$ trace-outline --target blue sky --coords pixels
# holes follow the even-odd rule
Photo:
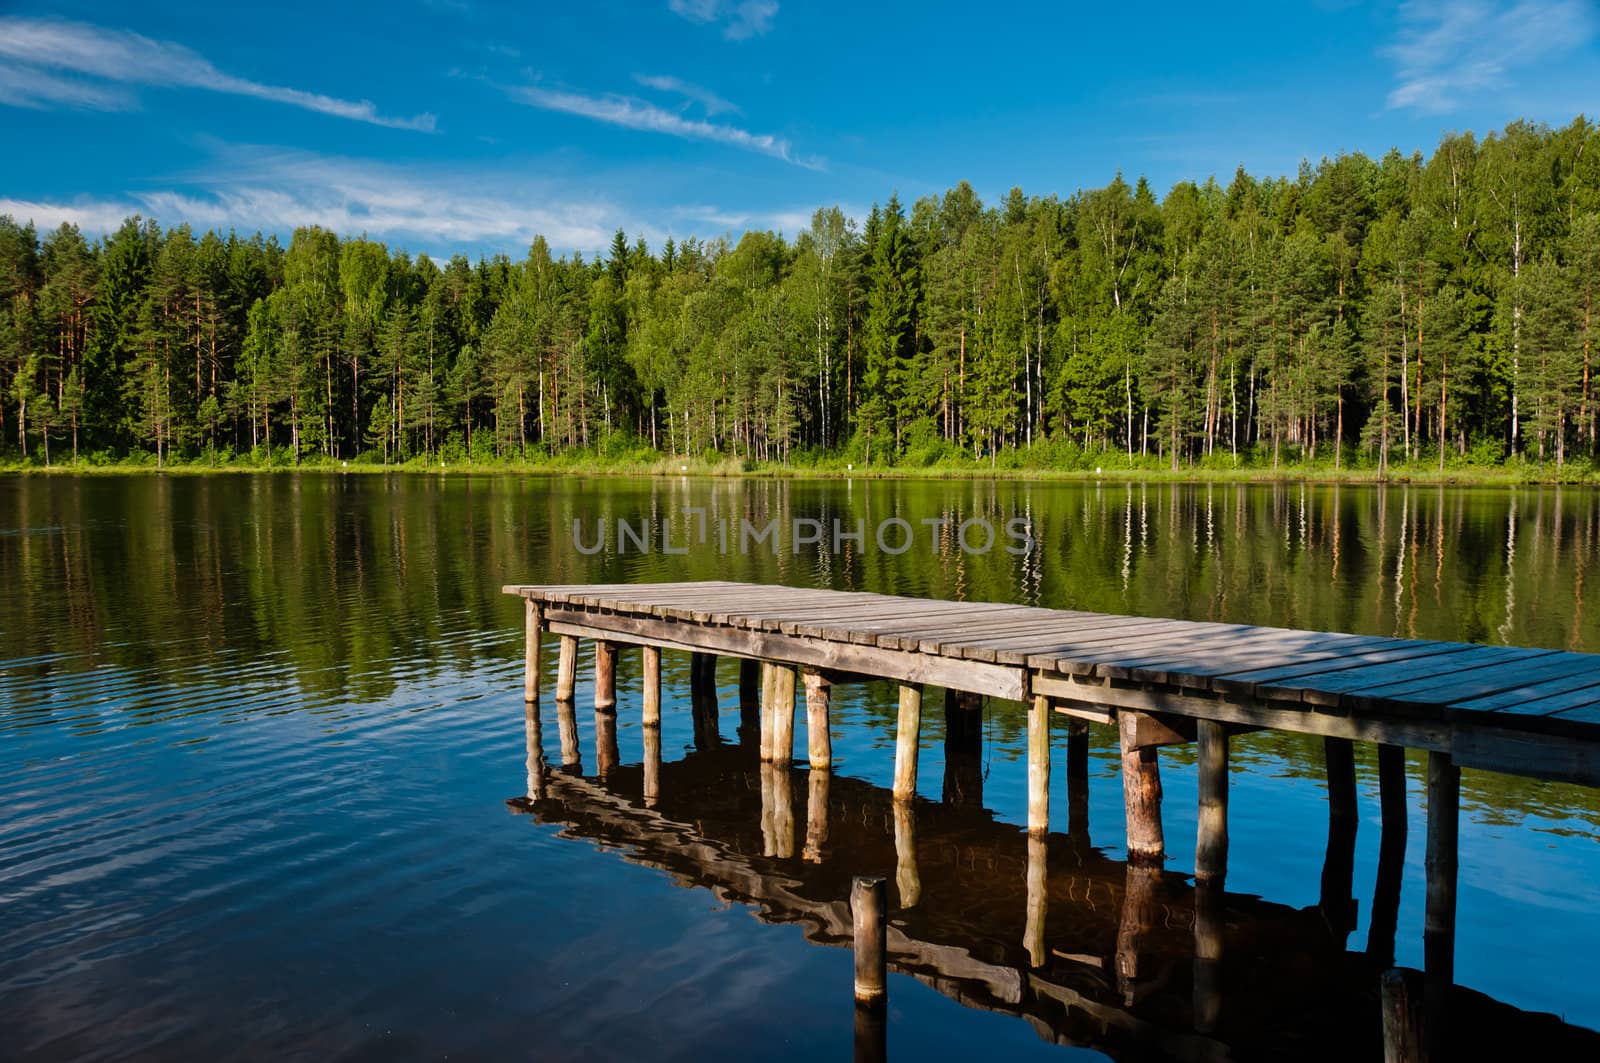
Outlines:
[[[304,222],[381,238],[412,251],[521,254],[537,231],[559,249],[594,252],[618,226],[650,240],[771,228],[794,234],[818,205],[840,204],[854,217],[896,190],[906,202],[966,179],[991,203],[1011,187],[1064,196],[1123,174],[1147,176],[1160,194],[1181,178],[1229,177],[1238,163],[1259,175],[1293,174],[1300,160],[1346,151],[1431,150],[1445,130],[1486,131],[1523,116],[1557,125],[1600,110],[1600,0],[1419,0],[1405,4],[1355,2],[1101,5],[843,4],[772,0],[655,0],[504,4],[478,0],[282,3],[255,11],[184,0],[151,8],[102,2],[0,3],[0,211],[50,227],[68,219],[97,235],[132,211],[169,223],[287,234]]]

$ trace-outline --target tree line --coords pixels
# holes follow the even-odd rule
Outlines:
[[[1181,466],[1301,462],[1594,461],[1600,424],[1591,377],[1600,258],[1600,129],[1581,117],[1560,130],[1521,121],[1486,136],[1447,134],[1431,156],[1339,154],[1288,177],[1179,182],[1160,200],[1142,177],[1059,198],[1012,192],[987,207],[966,182],[906,206],[894,195],[857,224],[836,207],[819,209],[804,232],[665,242],[657,251],[619,231],[607,253],[558,255],[536,237],[525,257],[435,260],[310,226],[295,231],[286,248],[273,236],[203,233],[135,217],[98,242],[68,224],[40,238],[32,225],[0,217],[0,445],[26,461],[147,456],[146,460],[495,461],[624,449],[781,462],[827,453],[871,464],[988,460],[1033,450],[1046,462],[1125,460]]]

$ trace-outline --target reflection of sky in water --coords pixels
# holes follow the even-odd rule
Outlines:
[[[506,812],[502,800],[523,790],[519,607],[496,592],[506,580],[752,578],[1370,632],[1500,640],[1523,643],[1600,650],[1600,629],[1584,613],[1582,576],[1595,547],[1595,494],[1520,491],[1514,521],[1505,494],[1477,491],[1329,489],[1203,488],[969,484],[700,484],[556,481],[306,480],[240,479],[0,482],[1,532],[0,553],[0,795],[0,1040],[66,1055],[119,1040],[134,1054],[274,1053],[504,1055],[550,1038],[605,1041],[617,1053],[837,1054],[848,1049],[848,952],[806,945],[795,926],[763,926],[745,910]],[[1600,947],[1592,884],[1600,875],[1600,804],[1593,791],[1465,772],[1457,977],[1499,999],[1600,1027],[1585,960]],[[1035,558],[823,557],[578,559],[559,526],[575,512],[637,515],[710,498],[727,507],[857,516],[1029,512],[1046,531]],[[1229,890],[1299,907],[1316,904],[1327,829],[1319,742],[1258,733],[1234,740]],[[890,1040],[935,1051],[1046,1051],[1025,1023],[965,1009],[905,978],[896,978]],[[837,689],[836,772],[886,787],[892,775],[892,689]],[[985,724],[986,805],[1005,823],[1026,821],[1021,709],[995,705]],[[1397,961],[1421,966],[1423,814],[1420,759],[1410,763],[1410,825]],[[1163,754],[1169,867],[1192,865],[1195,795],[1191,750]],[[1360,921],[1349,944],[1364,945],[1380,834],[1371,750],[1358,746],[1362,806],[1354,876]],[[1094,730],[1091,840],[1119,856],[1122,804],[1111,733]],[[686,661],[667,656],[665,758],[690,744]],[[639,760],[636,657],[622,655],[622,760]],[[942,713],[930,698],[919,792],[940,796]],[[595,764],[584,664],[578,701],[586,767]],[[723,669],[723,735],[735,732],[732,669]],[[1058,761],[1052,806],[1064,816],[1067,780]]]

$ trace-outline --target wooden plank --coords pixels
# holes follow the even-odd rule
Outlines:
[[[1600,681],[1600,660],[1592,656],[1561,652],[1546,652],[1541,655],[1491,668],[1478,668],[1429,679],[1413,679],[1366,690],[1356,702],[1358,708],[1384,701],[1401,702],[1451,703],[1461,699],[1490,694],[1538,683],[1542,679],[1558,679],[1574,674],[1587,675],[1592,682]]]
[[[1433,643],[1410,640],[1397,640],[1395,646],[1361,651],[1334,659],[1296,660],[1267,667],[1227,672],[1211,678],[1209,687],[1220,692],[1253,694],[1258,688],[1276,684],[1289,685],[1292,681],[1368,665],[1407,660],[1474,649],[1471,643]]]
[[[1311,711],[1303,707],[1233,696],[1206,697],[1133,687],[1115,687],[1108,681],[1069,676],[1035,674],[1030,681],[1033,691],[1061,701],[1189,716],[1246,726],[1409,746],[1421,749],[1450,749],[1452,729],[1442,722],[1377,717],[1341,716]]]
[[[1099,617],[1087,613],[1083,618],[1066,621],[1041,628],[1040,645],[1062,645],[1074,636],[1089,632],[1108,632],[1122,631],[1161,622],[1147,618],[1123,617]],[[971,647],[983,644],[987,639],[964,631],[954,633],[942,632],[936,637],[926,637],[918,641],[917,647],[921,652],[960,657]],[[1015,634],[997,634],[991,636],[994,642],[1010,642],[1020,637]]]
[[[1600,700],[1600,688],[1593,677],[1581,673],[1554,680],[1541,680],[1537,683],[1505,689],[1489,695],[1477,696],[1450,703],[1452,709],[1470,713],[1485,713],[1496,712],[1520,715],[1541,715]]]
[[[1552,652],[1479,646],[1459,652],[1338,670],[1278,683],[1257,685],[1256,695],[1270,699],[1302,700],[1310,704],[1344,708],[1368,690],[1398,681],[1450,675],[1475,668],[1495,666]],[[1370,711],[1374,706],[1369,703],[1361,707]]]
[[[1110,678],[1162,683],[1201,689],[1212,688],[1217,677],[1242,670],[1263,666],[1284,660],[1284,648],[1272,640],[1243,637],[1233,643],[1203,637],[1178,641],[1179,651],[1167,650],[1144,657],[1107,662],[1098,667],[1095,674]],[[1359,638],[1337,635],[1338,640],[1319,645],[1311,643],[1294,651],[1298,661],[1308,664],[1346,660],[1360,651],[1394,645],[1400,640],[1383,637]]]
[[[731,630],[643,618],[614,616],[598,617],[552,609],[546,622],[551,632],[687,651],[710,650],[726,656],[741,656],[862,673],[886,679],[927,684],[1019,701],[1027,697],[1027,674],[1023,669],[949,660],[945,658],[785,636]]]

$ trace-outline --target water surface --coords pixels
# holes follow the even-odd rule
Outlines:
[[[1571,489],[656,480],[286,476],[0,479],[0,1046],[18,1058],[678,1055],[835,1056],[850,1049],[849,952],[819,944],[758,899],[693,878],[561,816],[506,805],[527,792],[519,603],[498,594],[501,583],[732,579],[1600,652],[1600,623],[1585,609],[1600,495]],[[1593,790],[1464,772],[1457,979],[1500,1002],[1600,1028],[1587,960],[1600,946],[1592,883],[1600,876],[1600,801]],[[1235,739],[1229,887],[1239,911],[1300,926],[1319,906],[1327,822],[1320,742],[1264,732]],[[890,1050],[1069,1055],[1038,1022],[967,1007],[906,976],[891,980]],[[1121,860],[1121,798],[1111,735],[1094,734],[1086,836],[1052,840],[1050,944],[1068,953],[1091,908],[1074,915],[1073,868]],[[836,780],[867,808],[892,776],[893,689],[877,683],[836,692]],[[985,715],[981,803],[962,813],[1002,862],[1025,812],[1021,707],[993,702]],[[869,528],[866,544],[723,550],[716,522],[803,518]],[[1358,747],[1362,805],[1353,878],[1357,925],[1337,947],[1353,955],[1365,948],[1379,841],[1372,750]],[[701,783],[718,753],[695,747],[686,660],[666,655],[664,756]],[[1411,830],[1396,938],[1397,962],[1421,966],[1422,866],[1421,760],[1411,762]],[[1172,888],[1192,866],[1195,790],[1190,753],[1163,751]],[[571,532],[667,518],[684,553],[576,549]],[[1031,520],[1038,544],[1022,553],[955,549],[950,530],[972,517]],[[917,829],[938,838],[945,771],[941,713],[927,713]],[[624,768],[604,785],[627,797],[641,752],[635,658],[623,654],[618,743]],[[876,549],[869,531],[888,518],[950,521],[902,556]],[[736,748],[739,713],[732,663],[721,669],[720,742]],[[584,776],[596,772],[593,713],[577,712]],[[890,861],[894,848],[841,844],[840,861]],[[988,916],[950,934],[1011,917],[997,886]],[[931,850],[923,890],[950,892]],[[1056,772],[1053,807],[1066,809],[1065,772]],[[757,862],[775,881],[802,868]],[[806,783],[793,781],[803,831]],[[838,875],[896,869],[837,866]]]

